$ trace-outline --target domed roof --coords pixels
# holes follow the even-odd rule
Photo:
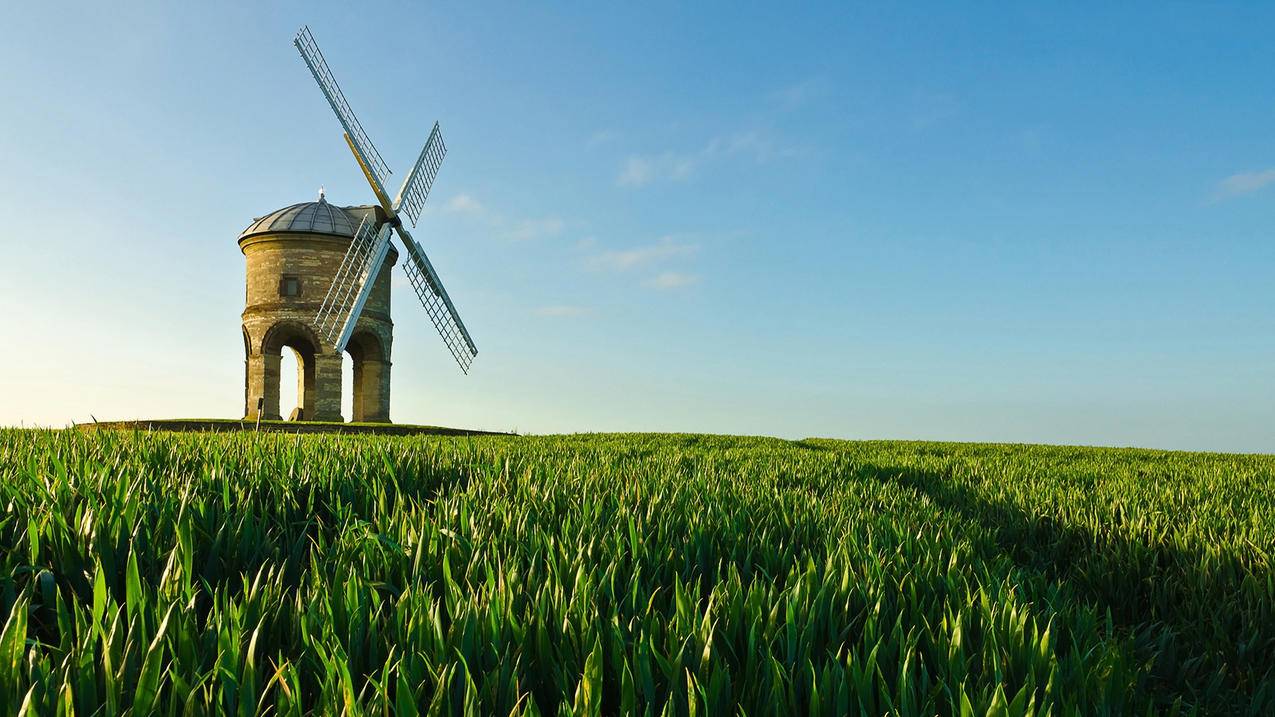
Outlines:
[[[321,193],[317,201],[300,203],[277,210],[257,219],[241,233],[240,239],[254,234],[292,232],[316,233],[352,237],[357,229],[367,207],[338,207],[327,202]]]

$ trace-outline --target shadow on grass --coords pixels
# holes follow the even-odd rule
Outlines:
[[[1275,606],[1272,601],[1273,574],[1252,572],[1233,552],[1190,550],[1169,543],[1169,536],[1154,544],[1121,535],[1119,524],[1091,529],[987,497],[952,476],[907,466],[860,463],[852,477],[890,481],[926,496],[938,506],[977,528],[990,542],[986,549],[1008,556],[1022,571],[1042,576],[1084,602],[1109,621],[1115,636],[1133,639],[1136,650],[1146,658],[1153,684],[1169,693],[1180,694],[1191,703],[1225,704],[1229,710],[1246,704],[1248,714],[1272,714],[1265,709],[1275,709],[1275,671],[1269,656],[1275,653]],[[804,445],[808,449],[825,450],[822,446]]]

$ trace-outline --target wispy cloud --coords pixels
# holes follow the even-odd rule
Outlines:
[[[456,213],[469,213],[467,214],[481,213],[484,209],[483,205],[471,196],[467,194],[459,194],[454,196],[446,202],[443,208],[445,212]]]
[[[622,134],[617,131],[612,129],[603,129],[594,132],[589,138],[586,143],[587,147],[592,148],[612,142],[620,138]]]
[[[780,108],[786,110],[793,110],[805,104],[823,92],[825,83],[819,78],[809,78],[770,93],[769,99]]]
[[[621,186],[641,187],[657,180],[686,180],[708,162],[733,157],[744,157],[760,163],[779,158],[786,158],[800,155],[801,151],[794,147],[783,144],[758,131],[743,131],[712,138],[701,149],[690,152],[667,152],[649,155],[631,155],[623,163],[615,181]]]
[[[585,307],[573,305],[552,305],[535,308],[532,312],[537,316],[555,318],[565,318],[586,316],[593,313],[592,309]]]
[[[441,211],[451,214],[463,215],[468,221],[475,221],[485,226],[489,235],[509,241],[527,241],[557,236],[565,230],[567,222],[560,217],[553,215],[512,220],[489,208],[485,204],[469,194],[462,193],[454,196],[444,203]]]
[[[621,186],[641,186],[650,182],[655,177],[655,162],[649,158],[633,156],[626,160],[617,178],[617,183]]]
[[[683,155],[667,152],[656,156],[630,156],[625,162],[617,178],[617,183],[621,186],[643,186],[657,179],[685,179],[692,173],[701,160],[697,155]]]
[[[560,218],[553,215],[541,218],[525,219],[514,223],[504,234],[506,238],[515,241],[526,241],[555,236],[561,233],[565,226],[565,222]]]
[[[802,153],[797,148],[780,144],[772,138],[757,131],[746,131],[712,139],[702,153],[707,157],[744,155],[760,162],[774,159],[795,157]]]
[[[1258,171],[1237,173],[1223,179],[1217,186],[1212,196],[1212,201],[1219,201],[1254,193],[1275,182],[1275,168]]]
[[[698,249],[697,245],[678,242],[671,237],[664,237],[656,243],[627,249],[605,252],[589,258],[587,264],[589,268],[596,270],[624,271],[647,266],[675,257],[693,255]]]
[[[620,272],[633,272],[644,269],[656,271],[654,275],[641,282],[643,286],[659,290],[667,290],[694,285],[700,281],[699,275],[668,269],[663,269],[663,265],[685,262],[699,251],[699,245],[679,240],[673,236],[666,236],[653,243],[618,250],[606,251],[587,258],[586,267],[595,271]]]
[[[690,286],[699,283],[700,277],[696,275],[672,271],[667,271],[659,274],[645,282],[645,286],[661,290],[666,290]]]

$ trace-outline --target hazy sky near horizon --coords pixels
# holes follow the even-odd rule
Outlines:
[[[0,361],[0,424],[59,425],[96,418],[242,416],[243,259],[234,240],[255,216],[326,193],[338,205],[372,201],[332,116],[290,41],[308,22],[361,122],[400,179],[439,119],[450,150],[416,234],[433,259],[481,350],[469,377],[458,370],[395,269],[394,420],[530,432],[645,430],[845,437],[1071,443],[1275,453],[1275,51],[1275,5],[1045,4],[970,8],[964,4],[765,7],[722,5],[384,5],[293,3],[24,3],[7,6],[0,28],[0,307],[10,348]]]

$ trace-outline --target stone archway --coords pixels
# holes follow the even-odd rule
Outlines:
[[[323,353],[323,346],[310,327],[298,321],[284,320],[270,325],[258,342],[249,342],[250,350],[248,361],[248,385],[245,416],[250,419],[261,418],[269,420],[281,420],[279,405],[280,395],[279,387],[282,350],[288,349],[296,352],[298,368],[298,405],[301,419],[308,421],[340,421],[341,371],[340,355]]]
[[[319,351],[320,342],[309,327],[297,322],[281,321],[271,326],[266,332],[262,340],[261,351],[263,366],[265,418],[276,420],[293,416],[283,416],[280,405],[281,355],[284,348],[295,352],[297,367],[297,405],[300,420],[316,420],[316,401],[318,397],[318,377],[316,357]]]
[[[347,346],[353,365],[353,382],[352,422],[390,422],[389,408],[390,394],[390,366],[388,346],[374,331],[360,330],[353,334]]]

